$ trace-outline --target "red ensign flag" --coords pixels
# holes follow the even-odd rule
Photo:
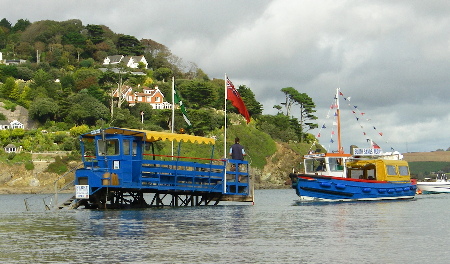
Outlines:
[[[250,121],[250,116],[246,107],[240,95],[232,83],[227,77],[226,81],[227,93],[227,99],[231,101],[233,106],[237,108],[240,114],[246,118],[247,125]]]

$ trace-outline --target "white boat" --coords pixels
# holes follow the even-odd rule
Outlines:
[[[438,172],[436,177],[436,181],[427,181],[417,182],[417,185],[418,191],[422,193],[422,194],[427,193],[450,193],[450,182],[447,178],[446,174],[443,172]]]

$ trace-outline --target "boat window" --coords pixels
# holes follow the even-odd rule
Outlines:
[[[390,175],[396,175],[397,173],[396,174],[396,170],[395,166],[391,165],[387,165],[386,167],[387,169],[387,174]]]
[[[402,176],[408,176],[409,174],[408,166],[400,166],[398,167],[399,169],[399,174]]]
[[[137,155],[137,145],[138,145],[136,141],[133,141],[132,146],[132,155],[135,156]]]
[[[342,160],[341,158],[329,158],[329,163],[331,172],[332,171],[343,171]]]
[[[347,177],[350,178],[359,179],[363,179],[364,177],[364,170],[360,169],[356,169],[352,168],[353,169],[349,169],[347,173]]]
[[[84,156],[87,157],[91,157],[95,156],[95,148],[94,141],[83,141],[84,149]]]
[[[123,143],[124,155],[130,155],[131,151],[130,150],[131,146],[130,144],[130,140],[123,140]]]
[[[305,162],[305,172],[307,173],[316,171],[314,169],[314,160],[312,159],[306,159]]]
[[[98,140],[98,151],[100,156],[111,155],[119,155],[119,140],[117,139],[110,139],[106,140]]]
[[[319,171],[326,171],[325,159],[321,158],[322,159],[306,159],[305,162],[305,172],[308,173]]]

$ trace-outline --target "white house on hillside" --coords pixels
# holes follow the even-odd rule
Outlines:
[[[8,144],[8,145],[4,147],[4,151],[7,153],[15,153],[20,152],[20,148],[18,148],[13,144]]]
[[[145,65],[145,69],[147,69],[148,65],[148,63],[145,58],[144,56],[130,56],[116,55],[112,55],[114,56],[109,56],[104,59],[103,65],[116,65],[122,62],[127,66],[125,67],[134,68],[134,69],[138,68],[139,63],[141,62]]]
[[[8,121],[3,120],[1,121],[0,122],[0,130],[13,129],[20,128],[24,129],[24,125],[20,122],[17,120],[13,120],[12,122],[8,122]]]
[[[24,129],[24,125],[20,122],[17,120],[13,120],[10,124],[11,129],[21,128]]]

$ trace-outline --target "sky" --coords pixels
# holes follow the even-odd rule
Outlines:
[[[49,0],[43,1],[1,0],[4,17],[14,25],[18,19],[27,19],[31,22],[43,20],[65,21],[71,19],[79,19],[85,24],[99,24],[108,26],[113,32],[134,36],[139,39],[152,39],[166,46],[186,63],[194,63],[210,77],[224,79],[225,72],[235,86],[245,85],[253,91],[257,100],[263,105],[263,114],[277,114],[274,105],[279,105],[286,100],[281,88],[291,87],[310,96],[316,105],[319,128],[309,132],[319,137],[321,144],[329,150],[333,150],[336,138],[326,116],[334,114],[329,110],[338,87],[346,100],[341,101],[341,117],[342,145],[347,152],[351,144],[367,148],[367,138],[371,139],[385,151],[393,149],[402,152],[432,151],[450,148],[450,0],[377,0],[271,0],[223,0],[219,1],[203,0],[129,0],[125,1],[111,0]],[[292,114],[298,118],[299,107],[293,107]]]

